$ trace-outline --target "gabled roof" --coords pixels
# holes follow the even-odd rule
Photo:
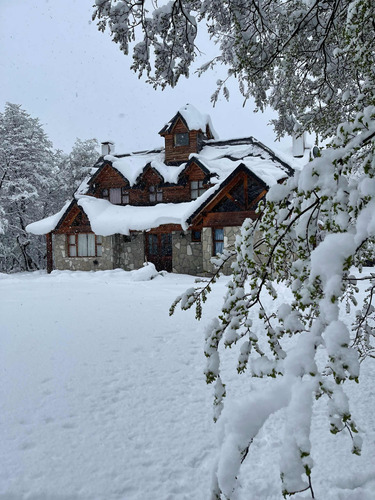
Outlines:
[[[195,206],[195,210],[186,219],[185,224],[190,225],[193,221],[215,198],[219,196],[223,189],[234,179],[242,172],[256,179],[260,186],[264,187],[264,189],[267,189],[267,185],[257,176],[253,173],[250,173],[248,168],[242,162],[233,172],[220,183],[216,190],[211,192],[209,195],[204,198],[199,197],[200,203]]]
[[[217,195],[236,175],[242,171],[254,177],[267,188],[292,175],[294,171],[289,165],[279,158],[267,147],[252,137],[222,141],[206,140],[199,154],[192,154],[187,162],[177,166],[164,165],[164,149],[149,150],[123,155],[101,157],[95,165],[89,177],[84,180],[75,193],[75,201],[83,208],[90,220],[93,230],[103,235],[107,234],[110,227],[116,232],[127,234],[129,230],[146,230],[164,223],[179,224],[186,229],[196,215],[214,199]],[[158,204],[153,206],[139,207],[111,205],[108,201],[88,196],[90,186],[105,165],[109,165],[116,169],[133,187],[138,182],[145,168],[149,166],[160,175],[164,185],[178,184],[185,171],[194,162],[204,171],[213,186],[195,200],[181,203]],[[27,230],[36,234],[44,234],[53,231],[66,214],[66,208],[51,218],[29,225]],[[105,224],[109,227],[103,230]],[[98,227],[98,220],[102,221]]]
[[[211,177],[216,174],[212,174],[208,168],[196,157],[195,156],[191,156],[191,157],[184,165],[183,163],[184,167],[181,171],[178,176],[178,180],[179,182],[182,178],[183,180],[184,175],[191,165],[195,164],[196,165],[200,168],[205,175],[207,177]]]
[[[109,164],[121,174],[129,183],[131,187],[137,183],[145,167],[149,165],[162,177],[164,184],[177,184],[186,169],[194,162],[208,175],[212,177],[211,182],[220,182],[242,163],[247,168],[265,182],[269,187],[283,178],[293,175],[294,171],[288,164],[279,158],[267,147],[252,137],[236,139],[224,141],[204,141],[202,149],[199,153],[191,155],[188,161],[177,166],[165,165],[164,160],[164,149],[157,149],[127,154],[101,157],[95,166],[98,170],[92,171],[90,180],[86,178],[75,194],[87,194],[89,187],[105,165]]]
[[[208,138],[211,139],[217,137],[217,135],[214,129],[209,115],[200,113],[192,104],[187,104],[182,107],[170,121],[164,125],[164,126],[159,132],[160,135],[170,134],[179,118],[184,123],[186,127],[189,131],[194,130],[202,131],[204,134],[208,133]]]

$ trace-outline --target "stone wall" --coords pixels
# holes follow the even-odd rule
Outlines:
[[[172,260],[173,272],[182,274],[201,275],[203,274],[203,255],[202,242],[194,242],[191,238],[191,231],[180,232],[175,230],[172,234]]]
[[[119,234],[113,235],[114,245],[113,249],[114,259],[114,268],[121,268],[128,271],[141,268],[145,260],[144,241],[144,232],[134,232],[129,236],[124,236]]]
[[[113,244],[111,236],[105,237],[102,238],[102,257],[68,257],[67,253],[66,234],[55,234],[53,237],[54,261],[54,269],[63,270],[83,271],[102,270],[114,269],[113,260]]]
[[[215,272],[215,266],[211,262],[212,255],[213,249],[213,245],[212,228],[206,228],[203,228],[202,235],[203,257],[203,272],[207,274],[211,274]],[[236,226],[231,226],[227,227],[224,227],[224,249],[234,249],[236,235],[240,233],[240,227]],[[224,274],[231,275],[231,264],[232,260],[225,264],[224,270]]]
[[[144,232],[134,232],[129,237],[117,234],[103,238],[101,257],[67,257],[66,234],[53,234],[54,258],[54,268],[61,270],[67,269],[85,271],[121,268],[128,271],[141,268],[145,260],[144,237]],[[191,237],[191,231],[182,232],[178,231],[172,232],[172,260],[173,272],[182,274],[201,275],[209,275],[215,272],[215,266],[211,263],[213,242],[211,228],[202,228],[202,242],[192,242]],[[239,226],[224,227],[224,249],[234,248],[235,239],[240,230]],[[227,263],[224,269],[225,274],[231,274],[230,263]]]

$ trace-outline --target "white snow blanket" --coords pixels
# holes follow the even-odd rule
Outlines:
[[[168,308],[175,297],[195,284],[192,276],[169,274],[144,281],[134,281],[135,274],[144,272],[145,268],[134,273],[119,270],[100,272],[54,272],[50,275],[40,272],[9,275],[0,274],[1,366],[0,389],[1,412],[0,425],[0,500],[208,500],[211,481],[211,471],[217,455],[216,433],[221,427],[212,423],[212,388],[205,384],[203,372],[206,363],[203,351],[205,326],[219,311],[227,279],[220,280],[205,306],[203,321],[195,322],[194,311],[185,312],[177,311],[173,317],[168,317]],[[345,432],[333,437],[329,432],[326,401],[314,402],[312,438],[313,478],[316,500],[373,500],[375,488],[374,460],[375,438],[375,363],[370,359],[361,365],[361,384],[348,383],[353,416],[364,431],[364,444],[361,458],[350,454],[351,442]],[[253,442],[238,479],[241,485],[236,494],[236,500],[280,500],[279,459],[284,435],[280,432],[286,417],[282,410],[274,414]],[[250,380],[247,374],[238,375],[236,371],[236,351],[227,349],[222,370],[223,379],[231,389],[227,396],[226,415],[236,415],[237,401],[246,400],[250,389],[261,392],[269,387],[269,380]],[[261,324],[254,310],[254,326]],[[283,302],[286,294],[279,290]]]

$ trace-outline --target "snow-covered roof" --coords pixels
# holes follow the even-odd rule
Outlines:
[[[33,222],[26,226],[26,230],[30,233],[37,235],[42,235],[47,234],[55,229],[61,218],[65,213],[68,208],[72,202],[69,199],[64,205],[62,209],[57,213],[53,215],[39,221]]]
[[[188,228],[187,220],[199,207],[202,202],[202,196],[205,200],[212,195],[219,187],[214,185],[199,198],[190,202],[174,203],[161,203],[151,206],[138,206],[124,205],[126,206],[115,205],[106,200],[100,199],[90,196],[80,196],[77,201],[78,205],[82,207],[90,222],[91,227],[95,234],[106,236],[117,234],[129,235],[130,231],[145,231],[166,224],[174,224],[181,225],[184,230]]]
[[[281,160],[268,148],[251,137],[226,141],[207,141],[199,153],[190,155],[189,161],[177,166],[165,165],[164,160],[164,150],[161,149],[123,155],[106,156],[100,160],[91,172],[91,177],[84,180],[75,193],[75,198],[88,217],[94,233],[104,236],[117,233],[128,234],[132,230],[147,230],[165,224],[179,224],[186,230],[190,218],[209,200],[209,202],[225,183],[228,178],[240,167],[264,182],[269,188],[284,178],[293,174],[293,170],[288,164]],[[195,161],[204,168],[213,186],[195,200],[179,203],[161,203],[151,206],[120,206],[88,195],[90,187],[103,166],[109,163],[133,186],[138,182],[146,166],[151,166],[160,176],[163,184],[177,184],[185,169]],[[66,207],[57,214],[28,226],[27,231],[36,234],[45,234],[55,229],[64,214]]]
[[[191,104],[187,104],[178,110],[176,115],[168,122],[165,125],[159,133],[162,134],[170,132],[178,116],[181,116],[186,125],[189,130],[200,130],[204,133],[206,133],[207,125],[214,139],[218,137],[213,127],[210,115],[202,113],[198,110]]]
[[[245,165],[249,171],[258,177],[270,187],[281,179],[293,174],[293,170],[288,164],[281,160],[268,148],[250,136],[249,138],[235,139],[227,141],[207,141],[200,152],[190,155],[189,163],[195,159],[205,167],[212,177],[211,183],[220,183],[241,164]],[[124,155],[106,155],[101,164],[110,162],[115,169],[128,181],[131,187],[136,184],[145,167],[149,165],[161,176],[162,182],[174,184],[178,183],[180,175],[186,168],[188,161],[178,166],[172,166],[164,164],[164,149],[159,149]],[[76,194],[86,194],[89,188],[87,177],[78,189]]]

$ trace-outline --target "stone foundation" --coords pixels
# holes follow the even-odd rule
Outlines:
[[[77,270],[81,271],[104,270],[119,268],[129,271],[141,268],[145,260],[144,232],[134,232],[129,236],[117,235],[103,237],[102,257],[67,257],[66,234],[53,234],[54,260],[54,268],[61,270]],[[211,263],[213,243],[211,228],[202,228],[202,238],[200,242],[192,241],[191,231],[172,231],[172,264],[173,272],[177,273],[204,276],[214,274],[216,267]],[[224,227],[224,248],[229,249],[234,247],[236,235],[240,233],[240,227]],[[224,274],[231,274],[230,262],[225,265]]]

